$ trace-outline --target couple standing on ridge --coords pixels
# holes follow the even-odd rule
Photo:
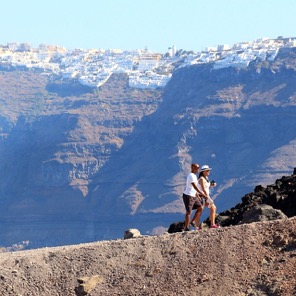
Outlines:
[[[185,190],[183,194],[183,200],[185,207],[186,211],[185,218],[185,231],[189,231],[189,227],[190,225],[197,229],[197,226],[200,230],[200,218],[204,207],[203,202],[201,195],[205,200],[205,206],[210,209],[210,218],[211,228],[218,228],[219,226],[215,224],[216,207],[213,201],[210,197],[209,192],[210,187],[215,187],[216,185],[215,181],[210,182],[208,177],[210,173],[211,169],[208,165],[202,165],[198,180],[196,175],[199,170],[199,165],[194,162],[191,166],[191,173],[187,177],[186,186]],[[196,210],[196,211],[192,220],[190,218],[192,210]]]

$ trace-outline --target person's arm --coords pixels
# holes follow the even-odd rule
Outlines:
[[[197,197],[199,201],[202,202],[201,194],[197,192],[196,193],[196,199]]]
[[[199,194],[203,196],[205,195],[196,185],[193,181],[192,183],[191,183],[193,187],[197,192]]]

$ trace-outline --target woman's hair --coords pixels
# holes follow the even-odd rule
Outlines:
[[[205,178],[208,183],[209,181],[209,180],[207,176],[204,176],[203,172],[205,171],[201,171],[199,174],[199,177],[198,178],[204,177]]]

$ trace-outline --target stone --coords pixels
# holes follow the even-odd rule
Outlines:
[[[281,247],[287,245],[289,241],[288,240],[287,238],[279,234],[280,235],[275,236],[273,239],[273,240],[272,244],[276,246]]]
[[[287,217],[282,211],[275,209],[271,206],[265,204],[261,204],[254,207],[244,213],[243,216],[241,223],[249,223],[261,221],[275,220],[279,219],[283,219],[287,218]]]
[[[124,234],[124,239],[128,239],[137,237],[141,236],[141,234],[139,230],[137,229],[129,229],[125,231]]]
[[[168,231],[168,233],[172,233],[181,232],[184,230],[185,226],[184,222],[177,222],[173,223],[169,226]]]
[[[78,281],[79,285],[75,290],[77,296],[83,296],[89,294],[97,285],[98,284],[102,282],[103,280],[99,275],[95,275],[95,276],[79,278],[77,281]]]

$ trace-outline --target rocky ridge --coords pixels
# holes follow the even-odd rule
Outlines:
[[[296,221],[295,217],[282,220],[260,222],[200,231],[196,231],[111,241],[103,241],[95,243],[32,250],[0,254],[0,294],[4,296],[14,295],[33,296],[78,296],[87,295],[91,296],[108,295],[175,295],[217,295],[264,296],[295,295],[296,291]]]
[[[296,169],[295,167],[292,176],[284,176],[281,178],[276,180],[275,183],[264,187],[261,185],[256,186],[253,193],[249,193],[242,197],[242,202],[229,210],[219,213],[216,220],[223,226],[237,225],[243,223],[249,223],[257,221],[272,220],[296,216],[296,208],[295,204],[296,198]]]

